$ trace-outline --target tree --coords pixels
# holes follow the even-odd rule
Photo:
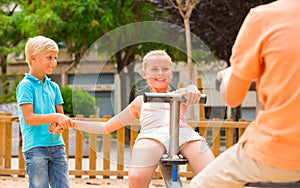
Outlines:
[[[194,81],[193,80],[193,73],[192,54],[192,50],[190,28],[190,19],[193,10],[200,1],[201,0],[186,0],[184,1],[180,0],[176,0],[176,2],[173,2],[173,0],[168,0],[168,1],[172,6],[178,10],[180,14],[183,19],[184,23],[186,38],[187,57],[188,70],[189,72],[190,82]]]
[[[37,0],[35,1],[27,1],[23,4],[22,8],[25,20],[22,25],[23,31],[31,36],[36,34],[45,35],[52,38],[56,41],[61,41],[66,48],[72,53],[74,54],[74,65],[76,66],[80,61],[91,45],[101,37],[110,31],[121,26],[138,21],[142,21],[152,19],[148,12],[154,6],[151,4],[147,4],[142,7],[140,2],[133,0],[105,0],[101,1],[95,0],[80,1],[72,0],[67,1],[63,0],[51,1],[53,0]],[[117,62],[117,69],[118,73],[122,72],[124,68],[132,62],[133,62],[135,53],[134,49],[137,45],[132,45],[124,48],[114,54],[111,60]],[[119,45],[125,38],[131,36],[122,36],[112,43],[107,45]],[[122,83],[122,89],[126,84]],[[35,29],[35,33],[31,31]],[[121,106],[126,106],[126,103]],[[125,79],[120,80],[125,81]]]
[[[133,0],[105,0],[101,1],[95,0],[80,1],[72,0],[59,0],[55,1],[47,0],[36,0],[34,1],[22,1],[18,2],[19,11],[17,15],[16,26],[13,30],[19,33],[21,39],[15,43],[22,47],[19,49],[24,49],[24,44],[28,38],[38,35],[44,35],[53,39],[58,42],[60,46],[65,46],[70,52],[74,54],[74,67],[79,63],[84,55],[95,41],[110,31],[127,24],[143,21],[152,20],[153,14],[158,18],[166,14],[163,12],[156,13],[154,5],[149,3],[143,3]],[[145,44],[132,44],[121,49],[113,54],[109,62],[117,62],[117,70],[119,74],[132,62],[134,62],[137,54],[143,55],[149,48],[144,48]],[[112,43],[106,46],[121,45],[125,39],[135,37],[125,34],[117,39]],[[123,103],[123,108],[128,103]],[[129,75],[133,76],[129,69]],[[122,87],[127,84],[121,83]],[[140,28],[135,28],[137,32]],[[10,41],[8,36],[7,41]],[[125,82],[125,79],[120,80]]]
[[[24,37],[22,36],[21,32],[16,28],[20,28],[18,24],[20,20],[17,9],[21,1],[17,0],[11,1],[4,0],[6,1],[1,1],[0,6],[0,39],[1,37],[0,44],[0,57],[1,75],[1,79],[3,87],[3,91],[4,95],[8,95],[10,91],[10,87],[11,87],[9,84],[10,82],[7,77],[8,55],[13,53],[11,52],[18,52],[20,51],[20,47],[18,46],[19,42],[23,40]]]
[[[200,36],[203,40],[210,48],[213,52],[215,56],[219,59],[226,61],[228,66],[230,66],[230,62],[231,50],[240,27],[245,17],[251,8],[256,6],[274,1],[275,0],[249,0],[245,1],[243,0],[237,1],[233,0],[223,1],[214,1],[202,0],[195,11],[195,13],[191,19],[194,23],[193,32]],[[236,108],[231,108],[231,118],[236,121],[242,117],[241,109],[241,105]]]
[[[230,62],[231,50],[236,37],[238,33],[240,27],[245,17],[251,8],[263,4],[272,2],[275,0],[229,0],[219,1],[205,0],[201,0],[197,5],[190,18],[191,32],[200,37],[210,49],[213,53],[216,58],[222,60],[226,61],[228,66],[230,66]],[[181,16],[178,11],[170,7],[170,5],[165,1],[150,1],[157,5],[159,11],[164,11],[168,12],[171,16],[166,17],[166,21],[180,25],[183,25],[182,22]],[[232,118],[236,120],[241,118],[241,108],[240,106],[232,110]]]
[[[0,91],[0,104],[10,103],[12,102],[16,102],[16,87],[21,80],[23,78],[14,74],[13,77],[16,79],[7,79],[4,81],[0,82],[0,88],[5,88],[5,90]]]
[[[106,12],[105,7],[105,3],[101,3],[97,0],[79,1],[71,0],[67,1],[61,0],[54,1],[50,0],[38,0],[34,1],[27,1],[23,3],[21,8],[24,19],[22,30],[28,36],[45,35],[59,42],[69,50],[74,56],[75,65],[77,64],[90,45],[102,34],[110,27],[110,18]]]
[[[226,61],[230,67],[229,59],[231,55],[231,50],[236,37],[240,27],[245,17],[251,8],[263,4],[272,2],[275,0],[227,0],[221,1],[201,0],[197,5],[190,18],[191,32],[195,34],[201,38],[210,49],[217,58]],[[168,3],[164,1],[151,1],[158,6],[158,10],[167,12],[171,15],[167,19],[168,22],[175,23],[179,25],[183,25],[181,17],[177,10],[172,9]]]

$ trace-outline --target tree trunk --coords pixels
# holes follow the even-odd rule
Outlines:
[[[187,55],[188,72],[189,78],[189,83],[190,85],[193,81],[193,71],[192,54],[191,38],[190,29],[190,25],[189,18],[185,18],[184,21],[185,29],[186,39]]]
[[[1,56],[0,60],[1,68],[1,80],[3,88],[3,93],[6,94],[8,93],[9,89],[9,85],[7,77],[7,56]]]
[[[185,30],[186,38],[187,56],[188,76],[189,74],[188,84],[192,84],[193,82],[193,71],[192,54],[191,38],[190,29],[190,25],[189,18],[187,17],[185,18],[184,19]],[[195,111],[195,109],[193,105],[191,105],[190,107],[189,105],[190,118],[193,119],[194,119],[195,115],[194,109]]]
[[[117,68],[118,70],[118,74],[120,77],[120,81],[121,93],[125,95],[122,95],[121,98],[121,110],[122,110],[128,105],[126,95],[127,91],[126,86],[126,76],[124,71],[125,65],[125,63],[123,59],[122,58],[122,54],[121,56],[122,51],[120,51],[116,53],[116,57],[118,66]]]

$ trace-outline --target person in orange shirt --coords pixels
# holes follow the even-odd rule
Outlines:
[[[300,95],[300,56],[299,52],[300,46],[300,22],[299,18],[300,0],[279,0],[272,3],[256,7],[250,10],[246,17],[237,37],[232,50],[231,63],[231,67],[219,72],[217,77],[222,80],[220,90],[222,96],[227,105],[235,107],[242,103],[253,79],[257,81],[257,94],[260,101],[264,106],[263,110],[259,111],[254,121],[250,123],[239,142],[224,152],[191,180],[191,187],[216,188],[216,187],[229,188],[241,188],[248,182],[292,182],[300,180],[300,119],[299,115]]]

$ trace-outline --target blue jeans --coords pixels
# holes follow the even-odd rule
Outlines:
[[[29,179],[29,188],[49,188],[49,184],[53,188],[70,188],[68,174],[68,165],[65,152],[65,147],[62,145],[58,146],[44,147],[39,147],[33,148],[23,153],[26,164],[26,169]]]

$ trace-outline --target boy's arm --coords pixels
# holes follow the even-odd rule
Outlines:
[[[75,126],[74,128],[79,130],[81,131],[93,133],[98,134],[107,134],[112,132],[126,125],[139,117],[142,101],[143,100],[142,96],[138,96],[123,110],[119,113],[110,119],[106,122],[96,122],[82,121],[74,120]]]
[[[57,106],[56,104],[56,112],[59,113],[64,114],[63,105],[62,104],[58,104]]]
[[[23,104],[21,105],[22,111],[23,116],[25,121],[27,125],[34,126],[48,123],[57,122],[60,126],[64,128],[68,128],[73,126],[71,118],[70,118],[65,115],[61,113],[42,114],[35,114],[33,110],[33,105],[30,103],[26,104]]]
[[[241,104],[243,101],[250,87],[252,81],[243,80],[232,74],[232,68],[230,67],[218,72],[217,77],[221,82],[220,87],[220,91],[221,95],[225,102],[228,106],[235,107]]]

